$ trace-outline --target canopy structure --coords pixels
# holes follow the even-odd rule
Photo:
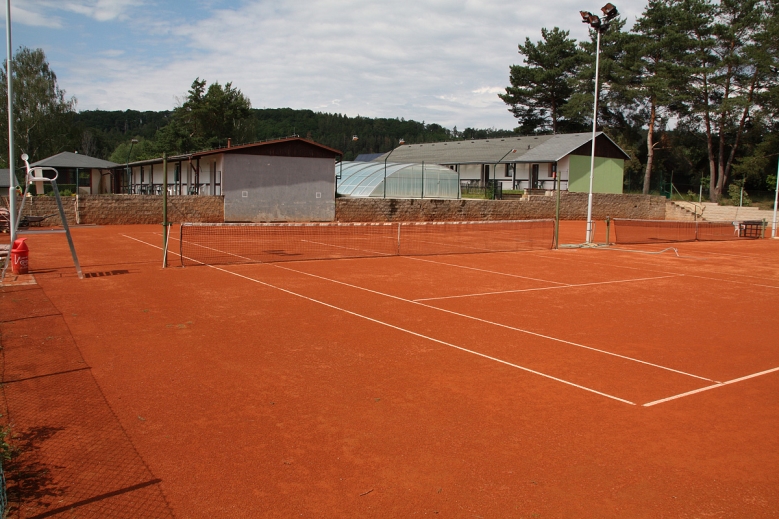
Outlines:
[[[339,196],[360,197],[408,198],[444,198],[455,199],[460,198],[460,189],[459,174],[448,167],[434,164],[414,163],[355,162],[354,162],[343,162],[335,165],[336,178],[338,178],[336,191]]]
[[[58,154],[36,162],[30,165],[32,167],[75,168],[84,169],[110,169],[118,167],[120,164],[80,154],[69,152],[62,152]]]

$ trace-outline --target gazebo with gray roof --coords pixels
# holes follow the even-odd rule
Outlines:
[[[448,166],[459,172],[461,182],[482,185],[489,180],[502,181],[504,189],[554,189],[553,167],[560,173],[561,189],[576,192],[588,192],[592,133],[587,133],[527,136],[403,145],[375,159],[376,162],[429,163]],[[631,158],[603,132],[597,132],[596,137],[596,163],[594,181],[594,191],[604,193],[622,193],[624,162]]]
[[[61,190],[67,189],[80,194],[100,194],[113,192],[113,184],[111,180],[113,172],[119,165],[113,162],[76,153],[68,152],[63,152],[31,164],[30,167],[51,167],[57,169],[59,177],[57,182]]]

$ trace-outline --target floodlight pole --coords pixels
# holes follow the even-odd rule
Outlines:
[[[9,173],[9,225],[10,239],[11,245],[16,240],[16,181],[15,168],[14,145],[14,124],[13,101],[12,47],[11,28],[11,0],[6,0],[7,57],[6,64],[7,89],[8,105],[8,133],[9,153],[8,157]]]
[[[592,243],[592,223],[593,185],[595,161],[596,143],[597,117],[598,109],[599,87],[599,58],[601,34],[600,27],[595,30],[597,34],[596,55],[595,86],[594,99],[592,136],[591,155],[591,164],[589,180],[587,215],[586,236],[586,244]]]
[[[592,140],[591,153],[591,163],[589,183],[586,237],[586,244],[592,243],[593,235],[592,207],[593,199],[593,185],[595,161],[596,142],[597,120],[599,93],[599,61],[601,34],[607,30],[610,23],[619,14],[617,9],[612,3],[608,3],[601,8],[604,17],[603,19],[586,11],[579,11],[583,22],[589,24],[597,33],[596,53],[595,84],[593,118]]]

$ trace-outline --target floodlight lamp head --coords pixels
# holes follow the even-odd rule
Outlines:
[[[602,7],[602,11],[605,18],[607,22],[610,21],[619,15],[617,8],[611,3],[607,3],[606,5]]]
[[[133,138],[132,140],[131,138],[131,144],[137,144],[139,141],[137,139]]]
[[[357,135],[353,135],[352,140],[353,141],[358,141],[359,139]]]
[[[28,161],[29,157],[26,153],[22,153],[21,158],[24,162]]]
[[[582,22],[588,24],[596,30],[600,29],[601,25],[601,20],[598,16],[591,13],[587,11],[580,11],[582,18]]]
[[[405,144],[405,141],[402,137],[399,141],[399,144]]]

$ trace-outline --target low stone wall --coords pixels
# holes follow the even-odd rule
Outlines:
[[[695,213],[685,209],[669,201],[666,203],[665,220],[686,221],[696,221]]]
[[[445,221],[470,220],[497,220],[553,218],[555,213],[555,196],[531,196],[526,199],[502,200],[462,199],[458,200],[418,199],[336,198],[336,220],[342,222]],[[122,224],[157,224],[162,222],[162,197],[153,195],[84,195],[77,197],[62,197],[64,208],[69,224],[76,224],[76,210],[78,210],[78,223],[103,225]],[[666,201],[664,197],[644,195],[593,194],[593,218],[601,220],[608,216],[614,218],[666,219]],[[168,218],[171,223],[190,222],[215,223],[224,222],[224,202],[222,196],[169,196],[168,201]],[[36,216],[55,215],[42,222],[42,226],[61,225],[55,198],[50,196],[36,196],[27,199],[23,214]],[[587,213],[587,193],[562,193],[561,198],[561,218],[567,220],[584,220]],[[3,199],[0,204],[7,207],[7,200]]]
[[[516,200],[484,200],[466,199],[454,200],[418,199],[344,198],[336,198],[336,220],[343,222],[371,222],[414,221],[499,220],[555,218],[555,196],[531,196],[526,199]],[[603,220],[607,217],[616,218],[665,219],[666,206],[664,197],[645,195],[593,194],[593,219]],[[587,215],[587,193],[562,193],[560,208],[561,220],[585,220]]]
[[[73,196],[62,197],[63,207],[69,224],[91,224],[104,225],[127,224],[158,224],[162,222],[162,197],[154,195],[82,195],[77,198]],[[173,223],[188,222],[213,223],[224,221],[224,204],[222,196],[168,196],[168,220]],[[41,222],[40,226],[49,226],[62,225],[55,197],[51,196],[34,196],[26,200],[23,214],[27,216],[39,216],[54,215]],[[1,203],[3,207],[7,207],[7,198],[3,198]],[[21,201],[20,197],[17,201],[17,209]],[[76,217],[78,211],[78,222]]]

